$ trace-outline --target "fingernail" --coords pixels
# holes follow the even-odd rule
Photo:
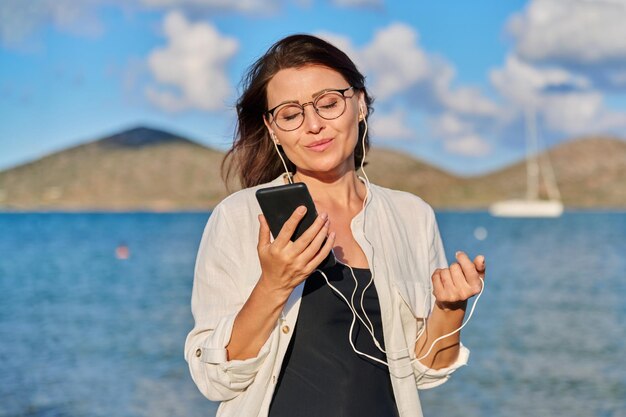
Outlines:
[[[328,218],[328,214],[324,212],[325,213],[321,213],[320,216],[322,219],[326,220]]]
[[[300,214],[304,214],[306,211],[306,207],[304,206],[300,206],[299,208],[298,206],[297,212]]]
[[[458,251],[455,253],[455,257],[459,257],[459,255],[463,252],[460,251]]]

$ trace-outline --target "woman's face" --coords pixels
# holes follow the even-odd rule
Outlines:
[[[354,169],[354,150],[358,140],[359,106],[366,111],[363,94],[355,90],[347,90],[345,94],[346,107],[342,115],[335,119],[327,120],[318,115],[312,105],[305,105],[304,110],[304,119],[301,126],[291,131],[280,130],[272,116],[266,121],[266,126],[273,133],[289,159],[296,165],[297,171],[306,174],[334,174],[339,175]],[[351,86],[340,73],[327,67],[315,65],[280,70],[269,82],[267,88],[268,109],[271,109],[285,102],[296,102],[302,104],[314,101],[322,91],[333,89],[345,89]]]

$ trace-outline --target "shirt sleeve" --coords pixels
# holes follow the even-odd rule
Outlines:
[[[459,354],[456,361],[448,367],[439,369],[433,369],[424,365],[419,361],[416,360],[412,363],[418,389],[428,389],[436,387],[446,382],[450,378],[451,374],[459,368],[467,364],[469,357],[469,350],[461,342]]]
[[[442,239],[438,227],[437,221],[433,209],[429,208],[430,216],[430,236],[429,259],[430,275],[438,268],[447,268],[448,266]]]
[[[467,364],[469,357],[470,350],[461,343],[458,357],[456,361],[448,367],[439,369],[433,369],[426,366],[416,360],[412,363],[416,379],[418,389],[427,389],[436,387],[446,382],[454,371]],[[431,221],[430,232],[429,265],[430,275],[438,268],[447,268],[448,265],[442,240],[438,227],[434,212],[431,207],[430,212]],[[433,306],[436,298],[432,297]]]
[[[243,286],[244,281],[241,254],[235,229],[230,224],[224,208],[218,205],[211,215],[204,231],[197,256],[192,294],[192,312],[195,323],[193,328],[187,337],[185,345],[185,358],[188,363],[192,378],[204,396],[213,401],[225,401],[235,397],[245,390],[253,382],[258,371],[268,355],[272,337],[269,338],[256,357],[243,360],[228,360],[226,348],[229,342],[235,318],[245,301],[246,290]]]

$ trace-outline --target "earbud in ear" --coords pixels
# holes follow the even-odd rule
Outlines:
[[[359,121],[363,121],[365,117],[363,107],[359,107]]]
[[[280,143],[279,143],[277,138],[274,132],[272,131],[270,131],[270,135],[272,140],[273,140],[276,145],[280,145]]]

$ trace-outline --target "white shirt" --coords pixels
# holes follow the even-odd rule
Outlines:
[[[267,416],[284,357],[295,327],[304,283],[295,288],[270,336],[255,358],[228,361],[226,351],[235,317],[248,298],[261,274],[257,250],[260,208],[255,197],[255,191],[260,188],[284,184],[282,176],[272,182],[239,191],[226,198],[213,211],[204,230],[197,258],[192,296],[192,309],[195,325],[186,339],[185,354],[193,380],[204,395],[212,401],[221,401],[216,417],[263,417]],[[434,303],[430,276],[435,269],[448,267],[433,209],[421,199],[408,193],[388,189],[371,184],[364,208],[351,222],[353,236],[367,257],[379,297],[384,339],[393,390],[400,417],[420,417],[422,412],[417,389],[431,388],[444,383],[455,370],[468,362],[469,350],[462,345],[457,361],[448,368],[433,370],[415,360],[415,339]]]

